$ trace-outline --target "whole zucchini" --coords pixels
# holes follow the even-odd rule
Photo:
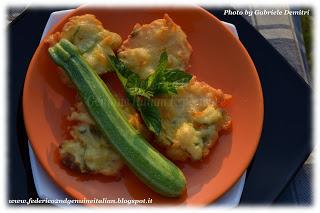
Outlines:
[[[162,155],[153,147],[132,127],[124,116],[115,98],[105,84],[92,68],[85,61],[80,54],[77,48],[73,44],[63,38],[60,42],[49,48],[49,53],[51,57],[57,65],[63,68],[76,87],[87,109],[95,121],[102,133],[123,158],[130,169],[148,186],[157,193],[167,197],[177,197],[181,195],[185,189],[186,181],[182,171],[166,158]]]

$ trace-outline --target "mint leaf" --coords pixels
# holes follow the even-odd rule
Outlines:
[[[165,71],[166,68],[168,63],[168,56],[166,51],[165,51],[161,53],[158,65],[156,69],[156,72],[161,73],[164,71]]]
[[[177,94],[177,86],[176,86],[173,84],[169,82],[159,82],[154,90],[154,92],[153,90],[155,96],[162,95],[172,95]]]
[[[143,103],[139,105],[139,109],[141,116],[149,130],[150,130],[156,134],[159,135],[159,134],[161,130],[161,120],[160,113],[158,107],[156,107],[151,99],[144,99]]]
[[[176,94],[179,87],[184,86],[189,83],[192,78],[192,75],[188,73],[181,70],[175,69],[171,70],[166,70],[163,72],[159,82],[157,84],[154,90],[154,95],[158,95],[167,94],[169,95]]]
[[[146,79],[148,88],[151,90],[153,90],[156,86],[159,81],[161,81],[161,78],[162,74],[165,70],[167,66],[168,60],[168,56],[166,52],[163,52],[160,56],[160,58],[158,66],[156,68],[154,73],[153,73]]]
[[[131,104],[139,111],[142,118],[144,122],[148,129],[156,134],[159,134],[161,130],[161,121],[159,109],[155,106],[150,98],[153,96],[153,92],[150,90],[148,90],[148,80],[141,80],[138,75],[130,70],[118,59],[110,54],[108,58],[112,68],[116,73],[126,91],[126,94]],[[164,57],[163,62],[166,63]]]
[[[147,98],[151,98],[153,96],[153,92],[147,89],[146,82],[142,80],[136,75],[133,75],[133,74],[129,76],[126,83],[125,88],[130,95],[135,96],[142,96]]]
[[[147,98],[151,98],[153,95],[153,93],[149,91],[147,91],[141,88],[137,87],[131,87],[133,88],[128,88],[127,91],[130,95],[135,96],[142,96]]]
[[[164,72],[162,77],[164,82],[172,83],[176,85],[180,85],[182,86],[188,83],[192,79],[192,75],[184,71],[177,69],[173,69],[171,70],[167,70]]]
[[[178,87],[186,85],[191,80],[192,76],[190,74],[178,69],[173,69],[169,70],[165,68],[167,68],[168,60],[168,56],[166,52],[163,52],[160,57],[159,63],[153,74],[152,74],[146,79],[147,83],[147,88],[145,89],[152,91],[154,95],[159,95],[166,94],[170,95],[175,94],[177,93],[177,89]]]
[[[131,96],[131,95],[127,93],[127,96],[129,100],[133,105],[140,113],[141,116],[144,122],[148,129],[158,135],[159,135],[160,132],[162,127],[161,124],[161,120],[160,113],[159,109],[155,106],[152,100],[147,98],[135,96]]]
[[[130,70],[125,66],[123,62],[122,62],[117,58],[115,56],[109,55],[109,57],[108,58],[112,68],[116,73],[121,82],[125,89],[130,95],[135,96],[137,95],[142,96],[149,98],[153,96],[152,92],[147,90],[146,87],[146,83],[141,80],[138,75]]]
[[[137,74],[133,72],[125,66],[125,64],[120,61],[117,57],[112,55],[108,55],[108,60],[112,68],[116,73],[123,86],[125,86],[127,82],[128,77],[132,75],[136,75],[139,78]]]
[[[125,89],[127,97],[132,105],[139,111],[141,116],[149,130],[157,134],[159,134],[161,130],[161,119],[159,109],[156,107],[151,99],[153,96],[165,94],[170,95],[177,94],[177,89],[182,86],[185,86],[192,79],[192,75],[181,70],[177,69],[167,69],[168,60],[168,56],[166,52],[163,52],[160,57],[159,63],[155,70],[155,72],[149,76],[146,80],[141,80],[138,75],[126,67],[124,63],[114,56],[110,55],[108,58],[113,70],[115,71],[117,75]]]

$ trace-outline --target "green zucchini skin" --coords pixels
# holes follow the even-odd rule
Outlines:
[[[91,67],[86,62],[80,54],[78,50],[73,44],[63,38],[60,42],[49,48],[49,53],[54,62],[59,66],[64,69],[76,87],[83,101],[92,117],[93,117],[102,133],[123,158],[130,169],[148,186],[157,193],[167,197],[179,197],[185,190],[186,184],[186,180],[182,171],[153,147],[132,127],[124,116],[116,100],[110,91],[101,79]]]

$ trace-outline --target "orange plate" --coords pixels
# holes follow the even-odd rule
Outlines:
[[[194,50],[191,59],[191,67],[188,71],[196,75],[199,80],[204,81],[216,88],[220,88],[228,94],[232,94],[233,98],[226,110],[232,115],[233,125],[232,131],[221,136],[217,144],[206,159],[201,162],[178,164],[187,178],[187,192],[182,197],[175,199],[162,197],[153,192],[142,183],[126,168],[122,170],[120,177],[113,178],[96,175],[83,175],[67,170],[58,162],[58,147],[66,135],[66,116],[70,107],[75,101],[75,91],[65,86],[61,81],[57,73],[57,67],[49,57],[46,44],[40,43],[32,59],[26,77],[23,94],[23,106],[24,118],[28,135],[37,157],[43,167],[53,180],[68,194],[77,199],[107,198],[112,199],[124,198],[129,199],[142,199],[151,197],[154,203],[164,203],[207,204],[215,200],[233,186],[243,173],[249,164],[256,150],[261,132],[263,120],[263,99],[261,85],[253,63],[247,52],[240,42],[221,24],[219,20],[206,11],[198,7],[188,8],[159,8],[155,9],[147,8],[100,8],[80,7],[66,17],[50,30],[49,34],[60,30],[66,22],[68,17],[90,13],[95,15],[103,24],[106,29],[119,33],[125,40],[136,23],[147,23],[160,18],[166,13],[184,30]]]

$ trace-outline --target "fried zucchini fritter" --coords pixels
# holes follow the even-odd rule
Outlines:
[[[77,123],[70,127],[70,134],[72,139],[64,141],[59,147],[59,151],[61,162],[68,168],[84,173],[102,174],[108,176],[117,175],[124,164],[120,156],[100,133],[90,115],[89,115],[82,102],[78,102],[69,115],[68,120],[76,122]],[[130,106],[128,105],[122,106],[125,115],[134,128],[138,130],[144,137],[148,138],[152,135],[143,124],[138,113]]]
[[[102,24],[95,16],[90,14],[79,16],[72,16],[69,20],[64,26],[61,32],[54,33],[46,40],[51,46],[58,42],[59,40],[63,38],[68,40],[76,46],[78,47],[82,55],[91,66],[98,74],[102,74],[107,72],[111,70],[111,68],[107,58],[108,55],[114,55],[114,53],[120,46],[122,42],[121,36],[116,33],[111,32],[103,28]]]
[[[197,81],[194,76],[188,86],[178,89],[178,95],[160,97],[155,103],[159,103],[159,99],[164,100],[158,106],[160,110],[162,129],[160,135],[155,138],[161,146],[165,148],[167,156],[174,160],[184,161],[190,159],[195,161],[203,158],[208,155],[210,149],[217,141],[219,131],[223,129],[225,130],[229,128],[231,124],[230,118],[227,114],[221,107],[232,96],[224,94],[221,90],[216,90],[205,83]]]
[[[163,19],[159,19],[154,21],[149,24],[139,25],[141,24],[136,24],[130,35],[126,41],[124,41],[121,47],[118,51],[118,57],[134,72],[138,73],[143,80],[152,73],[153,73],[158,63],[161,53],[166,50],[168,57],[168,68],[186,69],[189,65],[189,60],[192,50],[191,45],[188,43],[186,34],[182,31],[181,27],[174,23],[170,17],[166,13]]]
[[[179,88],[177,95],[159,97],[156,101],[160,110],[162,128],[160,135],[156,136],[156,140],[166,150],[166,154],[170,159],[183,161],[190,159],[195,161],[204,158],[208,153],[217,140],[219,131],[223,129],[228,129],[231,124],[231,119],[221,107],[221,104],[232,97],[225,94],[220,90],[215,89],[203,82],[198,82],[194,76],[190,83],[185,87]],[[189,66],[189,61],[192,49],[185,34],[179,26],[173,22],[169,16],[165,15],[163,19],[159,19],[144,25],[139,24],[135,26],[131,34],[118,51],[118,56],[130,69],[138,74],[141,79],[145,79],[154,72],[162,52],[166,51],[168,55],[168,68],[176,68],[184,70]]]
[[[155,103],[159,107],[162,125],[161,135],[155,136],[157,142],[164,148],[166,156],[174,160],[185,161],[189,159],[195,161],[203,159],[210,152],[210,148],[217,142],[219,131],[229,129],[231,125],[231,118],[223,109],[224,104],[232,97],[219,90],[211,87],[205,83],[197,81],[195,76],[186,87],[179,88],[176,95],[159,97],[154,99]],[[166,51],[168,55],[168,68],[185,70],[189,65],[189,61],[192,49],[185,34],[180,27],[173,22],[169,16],[165,15],[163,19],[159,19],[144,25],[137,24],[131,34],[118,51],[118,57],[133,71],[139,75],[142,80],[154,72],[162,52]],[[68,119],[79,122],[71,128],[72,140],[65,141],[60,147],[60,155],[63,163],[67,166],[85,173],[100,173],[106,175],[116,175],[123,165],[120,157],[100,134],[90,116],[83,105],[79,104],[70,115]],[[85,18],[81,16],[89,26],[76,39],[71,36],[78,33],[76,26],[82,22],[80,17],[69,20],[71,24],[66,24],[59,38],[65,33],[63,36],[72,40],[82,51],[91,66],[97,66],[95,62],[96,58],[95,49],[106,57],[108,47],[114,51],[121,45],[117,42],[113,43],[117,36],[112,37],[104,50],[100,50],[101,40],[88,49],[91,43],[101,31],[94,28],[99,24],[90,17]],[[131,106],[123,106],[124,111],[130,123],[149,140],[152,134],[144,125],[138,113]],[[104,63],[100,63],[96,69],[100,70],[99,66],[106,67]],[[82,44],[82,39],[89,39],[87,41]],[[52,37],[52,42],[56,38]],[[89,58],[93,56],[94,60]]]
[[[67,140],[63,143],[61,145],[59,149],[61,159],[63,164],[70,168],[74,170],[80,171],[82,173],[98,173],[109,176],[117,174],[120,169],[122,168],[123,164],[121,157],[119,155],[104,138],[94,127],[87,124],[79,124],[72,126],[70,133],[74,139],[70,140]]]

